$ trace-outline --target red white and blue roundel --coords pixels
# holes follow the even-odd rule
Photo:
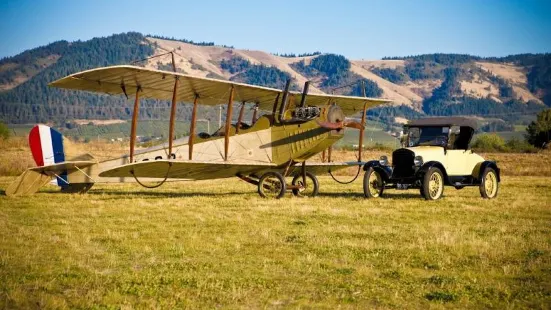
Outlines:
[[[32,154],[37,166],[47,166],[65,161],[65,157],[63,143],[63,135],[56,130],[45,125],[36,125],[31,130],[29,134],[29,144]],[[68,184],[67,179],[67,172],[65,171],[57,176],[57,185],[64,186]]]

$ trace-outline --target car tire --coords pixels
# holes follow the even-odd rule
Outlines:
[[[487,199],[492,199],[497,196],[499,187],[499,183],[497,179],[497,175],[496,171],[492,168],[487,167],[484,171],[482,175],[481,182],[479,186],[480,193],[482,198]]]
[[[370,167],[364,175],[363,184],[364,198],[377,198],[382,196],[384,189],[384,180],[379,172]]]
[[[420,189],[420,195],[424,198],[425,198],[424,189],[422,186]]]
[[[443,195],[444,189],[444,177],[442,172],[439,168],[435,167],[430,167],[423,177],[423,181],[421,190],[423,198],[427,200],[435,200],[439,199]]]

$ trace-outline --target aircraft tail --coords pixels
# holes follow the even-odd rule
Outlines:
[[[89,154],[83,154],[67,161],[63,144],[63,137],[60,132],[45,125],[36,125],[31,130],[29,134],[29,145],[37,167],[28,169],[6,188],[5,194],[9,196],[21,196],[33,194],[42,186],[50,181],[53,184],[61,187],[62,192],[71,193],[83,193],[89,190],[95,182],[88,174],[91,167],[97,165],[97,161]],[[87,174],[84,170],[88,170]]]
[[[60,163],[65,161],[65,155],[63,143],[63,137],[61,133],[56,130],[45,125],[36,125],[31,130],[29,134],[29,144],[34,160],[38,167],[41,167]],[[67,175],[67,171],[64,171],[56,176],[56,184],[62,188],[68,185]]]

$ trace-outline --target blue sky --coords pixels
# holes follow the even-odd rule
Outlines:
[[[386,56],[400,56],[427,53],[465,53],[483,56],[499,56],[529,52],[536,53],[551,52],[551,1],[464,0],[332,1],[261,1],[160,1],[126,1],[82,0],[60,1],[0,0],[0,7],[0,57],[12,56],[28,49],[60,40],[86,40],[94,37],[129,31],[133,31],[231,45],[240,48],[282,53],[297,53],[317,51],[338,53],[352,59],[376,59]]]

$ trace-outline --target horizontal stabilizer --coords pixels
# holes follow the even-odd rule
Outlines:
[[[53,173],[58,174],[68,170],[75,170],[85,168],[97,163],[94,161],[67,161],[56,164],[32,168],[28,169],[37,172],[46,174],[50,172]]]
[[[5,192],[6,196],[22,196],[34,194],[39,188],[47,183],[51,180],[51,177],[31,169],[28,169],[20,175],[16,180],[9,185]]]

